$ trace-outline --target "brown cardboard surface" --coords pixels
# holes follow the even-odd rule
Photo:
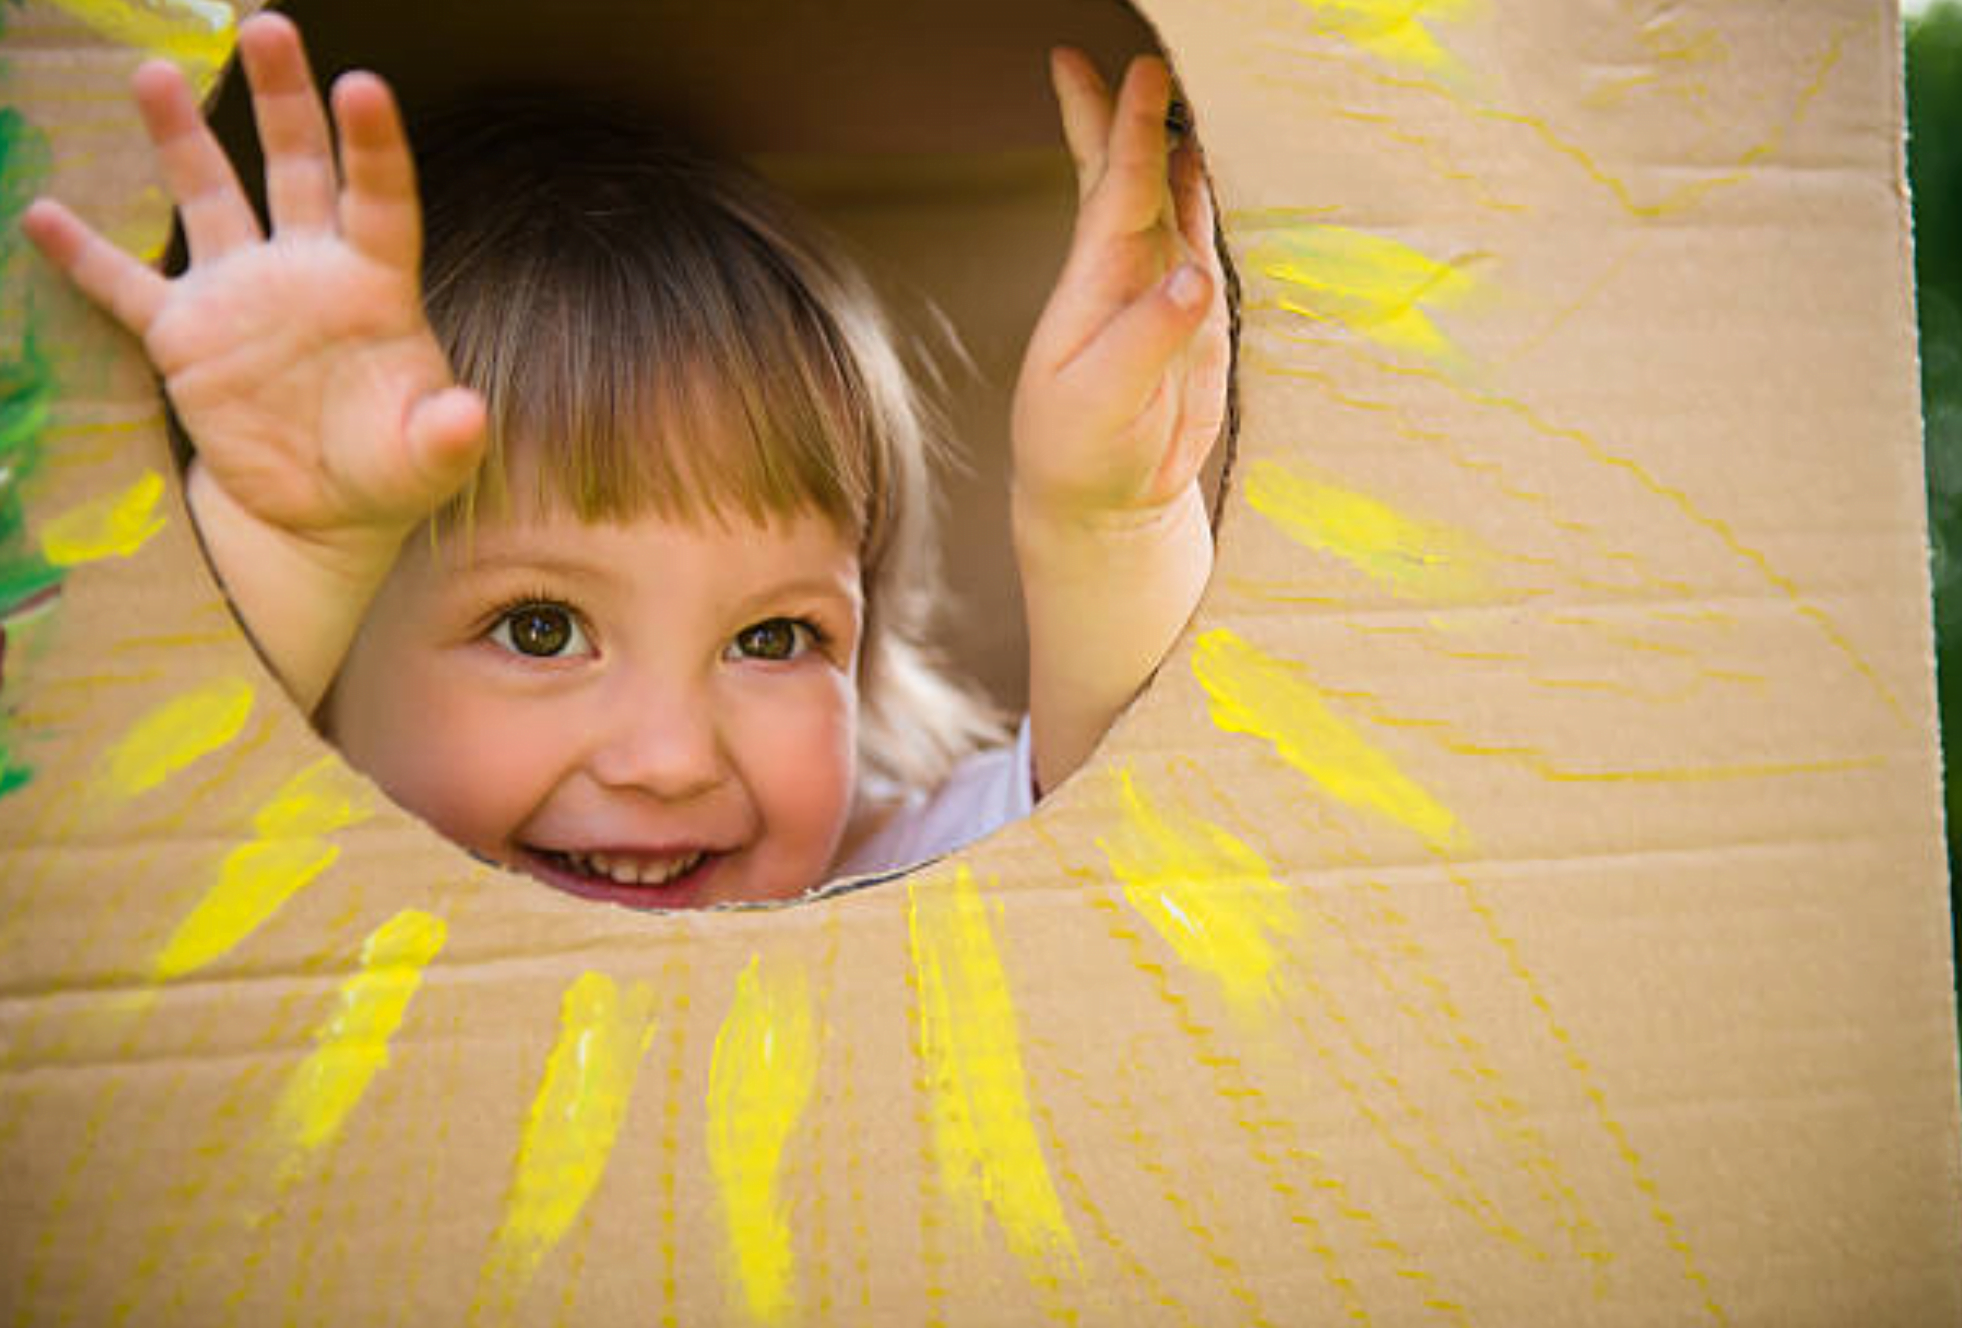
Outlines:
[[[1363,0],[1156,0],[1149,10],[1198,110],[1246,295],[1241,465],[1201,618],[1093,765],[1024,824],[914,878],[787,910],[652,918],[579,904],[468,860],[389,805],[309,735],[228,619],[172,487],[158,401],[138,357],[14,247],[5,268],[7,494],[25,501],[4,584],[59,595],[7,606],[0,855],[0,1311],[23,1323],[1358,1323],[1932,1325],[1962,1318],[1955,1016],[1939,826],[1894,12],[1864,3],[1376,5]],[[221,56],[204,0],[45,0],[3,12],[8,195],[48,187],[130,243],[161,246],[168,218],[120,86],[142,50]],[[878,31],[885,13],[985,25],[981,6],[732,8],[731,26],[794,36],[810,70],[845,68],[809,30]],[[873,94],[827,124],[908,130]],[[619,5],[617,30],[645,39],[679,9]],[[1017,48],[1053,11],[1018,3],[997,14]],[[974,159],[1030,145],[971,127]],[[989,118],[949,89],[957,123]]]

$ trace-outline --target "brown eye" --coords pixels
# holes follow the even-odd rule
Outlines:
[[[563,606],[542,603],[524,605],[507,611],[490,632],[493,641],[514,653],[534,658],[553,658],[574,653],[589,653],[584,635],[574,615]]]
[[[787,618],[773,618],[749,626],[737,633],[730,648],[733,657],[770,661],[787,661],[802,655],[812,642],[814,632],[807,624]]]

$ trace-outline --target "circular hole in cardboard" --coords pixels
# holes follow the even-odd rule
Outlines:
[[[1026,705],[1026,639],[1007,525],[1008,405],[1023,347],[1064,257],[1074,213],[1075,185],[1048,82],[1046,51],[1062,43],[1086,50],[1114,84],[1131,55],[1160,50],[1150,26],[1122,0],[1007,0],[989,5],[921,6],[875,0],[816,5],[775,0],[733,0],[714,6],[626,0],[574,0],[551,6],[428,0],[411,7],[358,0],[302,0],[275,6],[299,23],[322,88],[344,69],[371,69],[389,80],[409,117],[494,89],[561,87],[653,112],[687,141],[753,169],[838,236],[876,284],[903,332],[920,340],[940,375],[957,458],[937,474],[948,605],[936,626],[936,643],[961,675],[972,679],[1009,716]],[[229,70],[212,101],[212,119],[250,191],[261,189],[257,145],[243,79]],[[1216,523],[1231,466],[1235,421],[1232,414],[1205,478]]]

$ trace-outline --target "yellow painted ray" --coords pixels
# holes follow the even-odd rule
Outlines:
[[[314,1032],[314,1049],[288,1079],[274,1116],[273,1142],[287,1154],[281,1167],[282,1179],[294,1178],[312,1155],[332,1143],[378,1073],[389,1064],[393,1038],[423,980],[424,971],[444,945],[447,927],[443,920],[420,910],[403,910],[374,930],[363,944],[360,969],[342,982],[334,1011]]]
[[[233,741],[243,730],[256,702],[252,685],[236,677],[221,677],[162,703],[142,716],[106,754],[98,787],[101,794],[113,799],[132,798],[159,786],[175,774]]]
[[[160,265],[167,251],[171,232],[167,223],[174,205],[169,196],[155,185],[124,194],[122,216],[104,228],[104,237],[151,265]]]
[[[163,528],[167,520],[155,510],[166,489],[162,477],[151,470],[123,490],[91,499],[50,519],[40,527],[40,543],[44,558],[55,567],[68,567],[109,558],[131,556]]]
[[[1270,742],[1281,757],[1340,802],[1385,818],[1415,833],[1433,850],[1450,853],[1465,846],[1466,832],[1452,812],[1397,767],[1394,761],[1336,715],[1297,665],[1262,651],[1228,629],[1216,629],[1199,636],[1191,664],[1195,675],[1210,697],[1212,722],[1224,732],[1250,735]]]
[[[1166,808],[1147,798],[1129,769],[1118,771],[1120,819],[1097,841],[1124,887],[1127,899],[1187,965],[1217,982],[1234,1008],[1244,1015],[1258,1015],[1276,995],[1277,972],[1282,958],[1276,939],[1299,933],[1302,923],[1285,890],[1253,849],[1223,828],[1201,818]]]
[[[1437,41],[1429,25],[1439,21],[1462,20],[1474,9],[1470,0],[1298,0],[1313,14],[1316,28],[1347,41],[1371,55],[1389,63],[1447,77],[1460,72],[1459,65]]]
[[[255,838],[233,849],[222,862],[219,879],[179,925],[152,964],[153,978],[160,982],[183,978],[229,953],[279,911],[290,898],[326,870],[338,856],[339,847],[326,836],[368,818],[365,789],[337,757],[329,756],[300,771],[260,808],[254,818]]]
[[[1265,231],[1246,248],[1246,268],[1281,285],[1280,306],[1290,312],[1335,326],[1396,351],[1432,362],[1452,363],[1463,356],[1432,320],[1427,312],[1460,305],[1480,292],[1480,284],[1466,269],[1463,261],[1441,261],[1399,241],[1332,224],[1302,223]]]
[[[1038,1280],[1078,1267],[1078,1252],[1032,1124],[1013,999],[984,902],[964,865],[952,882],[909,883],[908,919],[919,997],[919,1038],[930,1090],[934,1145],[942,1186],[977,1235],[991,1214],[1015,1254]]]
[[[731,1262],[743,1303],[754,1320],[779,1323],[794,1306],[796,1276],[791,1234],[778,1184],[786,1147],[811,1097],[819,1061],[818,1028],[808,984],[801,968],[765,967],[755,957],[738,978],[735,999],[714,1043],[708,1100],[707,1143],[710,1165],[721,1195]]]
[[[204,90],[231,55],[235,41],[236,16],[230,5],[220,0],[46,0],[49,4],[75,17],[107,39],[158,56],[169,58],[184,66]]]
[[[655,1034],[655,993],[649,984],[637,981],[623,994],[610,976],[589,969],[567,988],[562,999],[561,1028],[527,1117],[506,1202],[504,1218],[482,1272],[474,1319],[489,1308],[506,1317],[543,1259],[559,1243],[596,1188],[614,1148],[643,1058]]]
[[[1296,543],[1340,559],[1400,597],[1432,603],[1466,603],[1490,595],[1490,570],[1498,556],[1473,536],[1442,524],[1406,516],[1376,499],[1323,481],[1300,468],[1261,458],[1248,467],[1243,489],[1252,507]]]

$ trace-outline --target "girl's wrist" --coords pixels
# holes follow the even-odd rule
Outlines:
[[[195,461],[186,478],[186,499],[203,549],[221,588],[252,644],[300,708],[311,715],[331,684],[373,598],[388,575],[406,532],[379,529],[351,533],[341,541],[309,538],[265,522],[246,511]]]
[[[308,579],[341,586],[349,593],[370,595],[388,573],[411,526],[397,522],[344,526],[328,533],[289,529],[256,515],[243,506],[194,458],[186,473],[186,499],[193,522],[221,580],[229,586],[236,575],[249,572],[247,567],[228,568],[220,560],[220,550],[254,550],[290,567],[306,568]]]
[[[1158,551],[1189,550],[1196,537],[1211,551],[1210,525],[1200,487],[1195,480],[1164,504],[1123,508],[1067,508],[1048,502],[1017,487],[1011,488],[1011,525],[1017,556],[1026,573],[1038,566],[1048,575],[1076,571],[1095,577],[1115,567],[1149,565]]]

